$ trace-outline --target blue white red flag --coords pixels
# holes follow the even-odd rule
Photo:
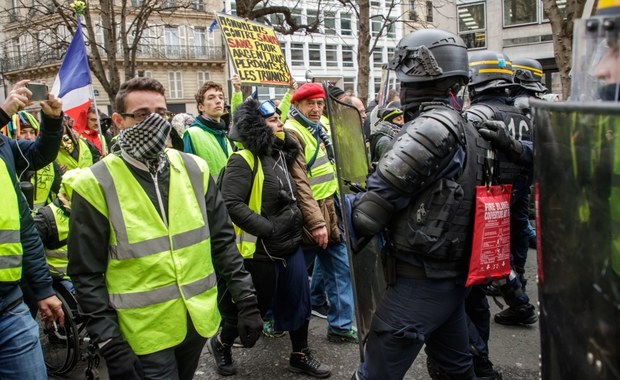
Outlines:
[[[87,126],[87,115],[88,109],[91,103],[90,92],[90,85],[92,82],[90,74],[87,55],[80,19],[78,16],[77,23],[77,29],[64,57],[59,71],[52,87],[52,93],[63,101],[62,106],[64,113],[74,119],[73,128],[81,134]]]

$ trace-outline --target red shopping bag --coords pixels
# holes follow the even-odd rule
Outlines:
[[[471,258],[466,286],[487,283],[507,276],[510,272],[510,207],[511,185],[497,185],[495,186],[476,186],[475,219]]]

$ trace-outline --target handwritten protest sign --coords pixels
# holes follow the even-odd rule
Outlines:
[[[237,17],[218,13],[217,19],[226,40],[231,59],[238,75],[244,84],[266,85],[273,86],[289,86],[291,78],[285,59],[274,31],[271,27]]]

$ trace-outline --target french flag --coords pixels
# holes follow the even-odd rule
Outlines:
[[[62,108],[65,114],[74,119],[73,129],[82,135],[87,125],[87,113],[91,103],[90,92],[90,86],[92,82],[90,74],[86,49],[80,20],[78,16],[77,21],[77,30],[66,52],[52,88],[52,93],[63,101]]]

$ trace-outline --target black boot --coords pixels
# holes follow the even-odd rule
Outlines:
[[[289,371],[297,373],[304,373],[308,375],[320,378],[325,378],[331,376],[331,368],[328,366],[321,363],[313,357],[312,353],[307,347],[300,352],[293,352],[290,357],[289,364]]]
[[[207,345],[208,349],[212,355],[216,363],[218,373],[223,376],[228,376],[236,374],[237,371],[232,358],[231,345],[220,343],[218,335],[216,335],[208,340]]]
[[[499,313],[494,315],[494,321],[499,324],[506,325],[527,325],[532,324],[537,322],[538,318],[534,306],[529,303],[521,305],[512,306],[505,310]]]
[[[493,363],[485,357],[473,355],[474,370],[478,380],[502,380],[502,375],[496,371],[493,367]]]

